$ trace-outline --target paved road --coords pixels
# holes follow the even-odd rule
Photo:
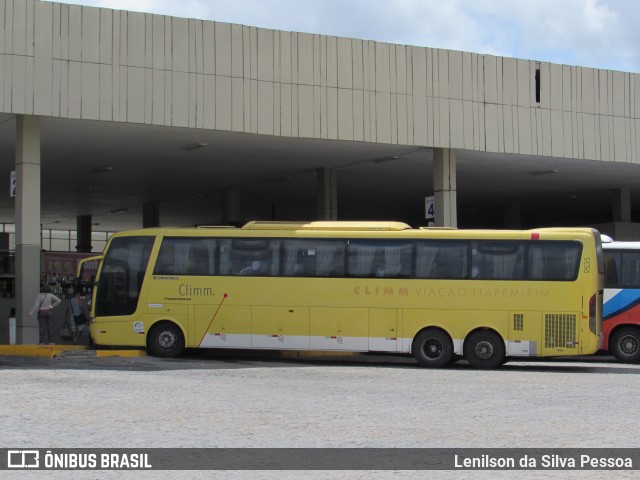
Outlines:
[[[152,358],[91,358],[81,354],[55,359],[0,357],[2,447],[78,448],[205,447],[441,447],[452,448],[495,447],[577,447],[640,447],[640,432],[636,425],[635,405],[640,386],[640,365],[621,365],[606,357],[509,363],[496,371],[475,371],[462,362],[444,370],[421,370],[412,359],[377,355],[307,359],[282,359],[264,353],[227,354],[223,355],[193,355],[175,360]],[[415,478],[415,472],[187,472],[129,472],[127,478]],[[517,477],[538,478],[635,478],[636,472],[519,472]],[[122,472],[56,472],[30,472],[26,478],[86,478],[125,478]],[[419,472],[422,478],[460,478],[464,472]],[[473,472],[473,478],[514,478],[514,472]]]

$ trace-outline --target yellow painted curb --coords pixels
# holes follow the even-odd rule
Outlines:
[[[90,347],[85,346],[67,345],[0,345],[0,355],[15,356],[24,356],[41,357],[54,358],[62,352],[69,351],[77,351],[86,350]]]
[[[92,350],[87,346],[65,345],[0,345],[0,355],[13,356],[38,357],[54,358],[64,353],[68,354],[74,352],[86,351],[90,356],[101,357],[139,357],[146,356],[146,351],[142,350]],[[96,355],[91,355],[92,352]]]

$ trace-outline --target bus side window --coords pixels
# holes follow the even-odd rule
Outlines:
[[[162,242],[156,263],[153,271],[154,275],[211,275],[215,273],[215,265],[217,246],[217,239],[209,238],[173,237],[175,238],[164,238]]]
[[[466,277],[467,268],[468,248],[467,242],[463,241],[431,240],[418,242],[416,246],[416,267],[415,274],[417,278],[461,279]]]
[[[467,271],[468,245],[462,242],[448,244],[443,244],[438,252],[435,267],[434,278],[441,278],[458,279],[465,278]]]
[[[340,241],[322,240],[317,241],[316,256],[316,266],[315,271],[311,274],[319,277],[340,277],[344,275],[345,265],[345,243]]]
[[[316,244],[307,240],[284,240],[284,247],[283,270],[283,276],[311,276],[314,274],[316,265]]]
[[[191,246],[187,268],[187,275],[209,275],[209,253],[207,247],[204,245],[196,245]]]
[[[626,287],[640,287],[640,254],[633,252],[625,252],[621,254],[621,260],[618,260],[621,266],[622,277],[620,283],[621,286]]]
[[[350,241],[348,248],[348,266],[349,276],[356,277],[371,277],[375,276],[377,268],[381,268],[382,262],[376,261],[377,246],[375,242],[367,241]]]
[[[524,274],[524,245],[520,242],[515,242],[503,241],[499,242],[487,241],[472,242],[472,278],[483,279],[504,279],[509,280],[522,279]]]
[[[308,277],[340,277],[344,276],[345,268],[345,242],[341,241],[320,239],[305,239],[301,240],[284,240],[283,270],[282,274],[285,276]]]
[[[421,242],[417,244],[416,251],[416,263],[415,274],[417,278],[432,278],[435,270],[435,262],[439,249],[437,244],[431,245],[426,242]]]
[[[154,274],[159,275],[165,275],[179,273],[176,271],[175,246],[166,240],[162,244],[154,270]]]
[[[544,280],[567,281],[577,278],[580,262],[581,246],[574,242],[532,242],[529,246],[528,278],[534,280]]]
[[[277,276],[279,273],[280,255],[280,239],[252,238],[239,238],[228,241],[224,239],[221,243],[221,262],[220,273],[223,275],[236,275]]]
[[[605,253],[605,287],[617,287],[620,283],[619,278],[619,274],[618,269],[616,263],[616,257],[620,257],[620,254],[611,254]]]
[[[373,241],[357,240],[350,240],[349,245],[348,256],[349,275],[353,277],[389,277],[393,278],[408,277],[412,274],[412,265],[413,243],[395,240],[377,240]]]
[[[412,267],[413,243],[390,243],[383,246],[383,255],[384,261],[383,276],[387,277],[404,278],[411,276],[412,272]]]

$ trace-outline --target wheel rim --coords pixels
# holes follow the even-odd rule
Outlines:
[[[157,342],[159,347],[165,350],[168,350],[174,347],[177,341],[177,338],[174,332],[170,331],[162,331],[158,336],[158,340]]]
[[[426,357],[433,360],[441,357],[443,349],[442,343],[434,339],[430,339],[425,342],[423,347],[423,351]]]
[[[632,335],[626,335],[620,339],[619,344],[619,348],[622,353],[626,356],[632,356],[638,353],[639,346],[638,339]]]
[[[486,360],[490,359],[494,356],[495,350],[494,345],[490,342],[486,340],[482,340],[475,344],[474,352],[477,358],[481,360]]]

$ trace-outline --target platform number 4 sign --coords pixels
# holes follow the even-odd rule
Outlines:
[[[15,170],[10,172],[10,197],[15,197],[16,195],[16,174]]]
[[[425,197],[425,217],[427,221],[431,222],[435,221],[434,196],[428,196],[430,197]]]

